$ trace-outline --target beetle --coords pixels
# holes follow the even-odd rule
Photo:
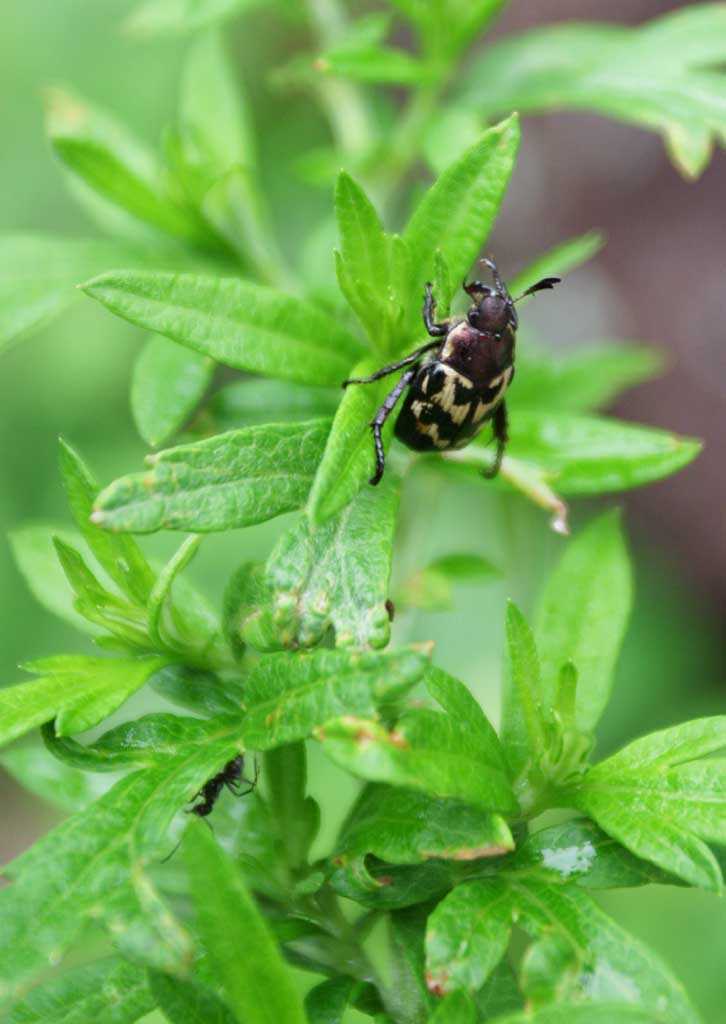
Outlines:
[[[369,482],[375,486],[382,478],[386,466],[381,429],[403,394],[407,392],[395,425],[395,435],[410,448],[419,451],[440,451],[464,447],[477,435],[486,422],[492,421],[497,450],[493,467],[483,475],[492,479],[499,472],[508,437],[508,424],[505,396],[514,376],[515,337],[518,324],[515,303],[539,291],[553,288],[561,278],[545,276],[512,300],[492,258],[479,260],[492,272],[493,288],[477,280],[461,287],[474,301],[465,316],[436,322],[436,306],[431,283],[426,283],[422,315],[427,332],[433,339],[404,358],[362,378],[347,378],[342,386],[371,383],[409,366],[382,403],[371,423],[376,459],[376,472]],[[424,359],[435,348],[433,358]]]

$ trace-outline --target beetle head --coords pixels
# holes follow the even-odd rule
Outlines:
[[[472,305],[467,314],[468,322],[479,331],[499,335],[503,333],[509,325],[516,327],[516,317],[513,306],[509,300],[493,289],[487,288],[481,293],[479,300]]]

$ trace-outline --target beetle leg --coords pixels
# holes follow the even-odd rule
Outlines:
[[[373,487],[379,483],[383,475],[385,467],[385,456],[381,432],[384,424],[400,398],[403,392],[415,375],[418,368],[414,367],[404,373],[396,385],[388,395],[378,410],[374,419],[371,423],[374,439],[376,458],[376,472],[369,482]]]
[[[508,420],[505,400],[503,401],[495,408],[492,423],[494,436],[497,442],[497,449],[494,464],[492,468],[484,471],[482,475],[487,479],[492,479],[498,475],[500,469],[508,439]]]
[[[377,371],[368,377],[362,378],[352,378],[346,379],[342,384],[343,389],[352,383],[361,384],[370,383],[389,375],[419,359],[421,355],[430,349],[439,346],[439,341],[428,343],[404,358]]]
[[[433,337],[441,337],[446,335],[450,329],[447,325],[435,323],[434,319],[435,313],[435,303],[432,292],[432,286],[430,282],[427,282],[425,288],[425,297],[422,312],[424,323],[429,334]]]

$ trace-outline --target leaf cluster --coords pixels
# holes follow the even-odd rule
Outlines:
[[[0,998],[11,1022],[104,1020],[132,1024],[157,1007],[170,1024],[342,1021],[351,1008],[381,1024],[605,1024],[606,1020],[694,1024],[699,1018],[669,969],[600,910],[587,890],[654,883],[699,886],[720,893],[726,779],[723,719],[700,720],[639,739],[611,757],[593,764],[595,730],[608,701],[631,603],[631,569],[619,517],[607,512],[572,539],[546,585],[532,626],[513,603],[505,615],[507,658],[499,735],[465,685],[433,663],[430,647],[389,647],[394,610],[390,582],[399,506],[414,459],[394,450],[382,486],[368,488],[373,456],[368,425],[388,385],[338,390],[343,378],[366,375],[421,344],[420,292],[430,280],[442,318],[490,233],[515,165],[520,133],[510,97],[535,96],[523,109],[545,109],[599,91],[596,55],[614,54],[658,78],[653,52],[684,30],[678,73],[704,106],[700,121],[671,105],[667,123],[646,112],[638,118],[665,131],[683,166],[696,170],[719,127],[712,91],[722,53],[708,38],[723,5],[706,5],[633,31],[598,27],[573,26],[567,39],[591,38],[590,61],[567,65],[560,94],[527,77],[527,58],[549,53],[538,36],[499,43],[475,58],[457,88],[450,85],[458,57],[504,6],[501,0],[395,0],[395,12],[416,34],[415,55],[389,44],[394,12],[322,27],[317,3],[287,13],[317,28],[321,54],[295,60],[278,79],[312,88],[329,114],[345,169],[337,175],[334,200],[338,243],[326,253],[338,284],[306,267],[305,252],[288,268],[270,216],[249,112],[212,24],[260,6],[259,0],[145,0],[127,23],[138,34],[193,32],[176,118],[159,157],[115,120],[65,90],[48,96],[48,131],[54,151],[75,194],[109,235],[103,241],[13,237],[0,240],[0,345],[45,322],[80,294],[149,333],[134,370],[130,397],[139,432],[152,448],[144,468],[100,487],[77,452],[61,443],[60,470],[76,530],[29,525],[11,538],[18,566],[41,603],[88,634],[101,653],[60,654],[24,665],[36,678],[0,689],[0,740],[5,744],[41,729],[41,743],[9,747],[1,763],[69,816],[4,870],[12,883],[0,893]],[[611,494],[668,476],[696,457],[698,442],[598,413],[619,392],[656,372],[659,360],[646,347],[604,342],[560,358],[523,333],[512,405],[511,440],[497,485],[547,508],[558,531],[567,532],[566,496]],[[266,557],[232,568],[217,615],[185,573],[205,533],[249,527],[294,512]],[[456,587],[488,580],[500,570],[471,551],[454,550],[415,569],[394,594],[398,609],[450,607]],[[354,146],[334,111],[369,124],[372,105],[360,82],[407,86],[411,99],[385,144],[378,129]],[[572,271],[595,254],[602,240],[592,232],[541,255],[511,284],[518,291],[544,275]],[[342,823],[308,791],[307,756],[311,749],[356,791]],[[483,440],[431,462],[431,471],[452,486],[492,463]],[[436,180],[406,205],[395,200],[437,133]],[[510,115],[491,127],[470,114],[476,83],[510,53],[485,112]],[[165,566],[148,559],[134,537],[163,530],[188,533]],[[251,792],[237,802],[221,791],[226,766],[241,755]],[[95,944],[112,954],[55,973],[64,956]],[[214,835],[197,819],[213,788]],[[541,813],[567,812],[562,823],[542,828]],[[294,967],[312,976],[304,1002]]]

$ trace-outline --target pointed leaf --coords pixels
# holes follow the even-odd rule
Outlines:
[[[210,832],[198,821],[193,821],[186,831],[184,849],[190,877],[190,887],[195,904],[197,926],[202,936],[211,968],[223,988],[227,1001],[238,1019],[246,1024],[306,1024],[301,1001],[269,927],[246,888],[238,868],[218,846]],[[209,877],[216,879],[213,888],[207,884]],[[241,949],[246,950],[243,957],[238,956]]]
[[[149,533],[161,529],[207,532],[230,529],[263,521],[303,506],[329,429],[328,420],[313,420],[303,424],[258,426],[230,432],[202,441],[165,450],[146,458],[151,470],[120,478],[98,496],[92,518],[93,523],[113,532]]]
[[[166,663],[163,658],[110,658],[68,655],[42,659],[30,665],[30,670],[42,676],[36,680],[0,689],[0,710],[2,714],[0,742],[6,743],[56,717],[56,731],[59,736],[88,730],[107,717],[123,703]]]
[[[584,732],[591,731],[597,723],[607,703],[612,685],[614,669],[629,615],[632,597],[631,571],[618,516],[606,514],[595,521],[572,542],[549,579],[541,599],[536,632],[542,670],[544,703],[551,706],[554,702],[561,667],[568,661],[575,665],[579,675],[576,716],[578,727]]]
[[[169,440],[184,424],[204,394],[211,380],[215,366],[214,361],[160,336],[153,336],[147,342],[135,363],[131,388],[132,413],[140,434],[148,444],[155,447]]]
[[[313,384],[338,384],[347,374],[361,345],[335,320],[311,302],[235,278],[220,278],[195,274],[141,273],[119,271],[102,275],[84,285],[84,290],[118,316],[170,338],[226,365],[249,372]]]
[[[537,763],[547,749],[546,727],[539,659],[534,635],[519,609],[510,600],[506,614],[506,627],[508,658],[503,697],[502,726],[501,734],[512,776],[517,777],[528,764]]]
[[[455,282],[464,278],[485,243],[496,216],[513,169],[519,140],[518,118],[512,117],[484,133],[479,140],[445,171],[420,202],[413,215],[404,236],[413,258],[412,278],[418,288],[433,278],[435,266],[435,252],[440,248]],[[410,321],[413,328],[414,318],[412,313]]]

